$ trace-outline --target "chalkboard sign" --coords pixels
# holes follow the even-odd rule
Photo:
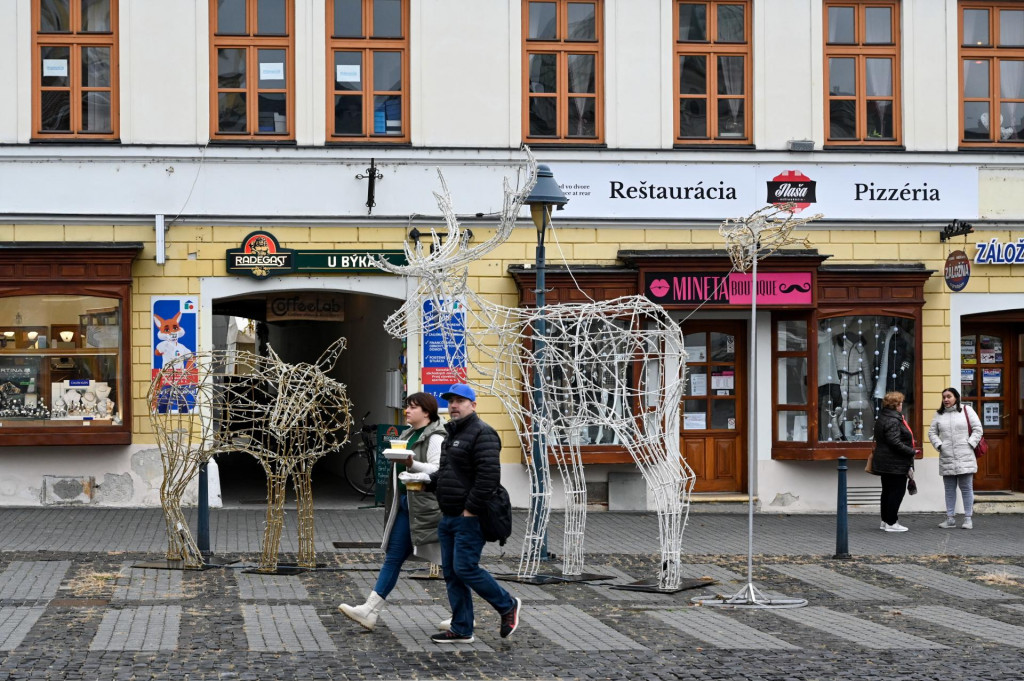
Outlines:
[[[390,441],[397,438],[400,432],[400,427],[396,425],[384,424],[378,424],[375,441],[376,482],[375,493],[375,506],[380,506],[384,504],[390,471],[391,462],[383,456],[383,450],[389,448]]]

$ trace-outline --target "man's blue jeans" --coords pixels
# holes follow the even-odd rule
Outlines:
[[[377,594],[386,599],[397,583],[401,569],[406,559],[413,553],[407,497],[402,493],[395,516],[386,551],[385,560],[380,571],[374,590]]]
[[[438,532],[442,556],[442,568],[449,600],[453,612],[451,631],[460,636],[472,636],[474,619],[472,596],[473,590],[501,615],[513,608],[515,604],[512,598],[487,571],[478,565],[485,542],[481,532],[479,518],[473,517],[444,515],[439,523]]]

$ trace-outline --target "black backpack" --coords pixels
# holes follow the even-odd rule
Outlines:
[[[512,531],[512,514],[510,498],[506,489],[500,483],[486,505],[486,512],[480,516],[480,522],[483,538],[488,542],[498,541],[500,546],[504,546]]]

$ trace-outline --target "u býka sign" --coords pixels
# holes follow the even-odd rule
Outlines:
[[[645,274],[645,294],[651,300],[663,305],[697,305],[703,303],[715,305],[750,305],[752,298],[752,275],[747,273],[691,272],[682,274],[667,272],[650,272]],[[811,272],[764,272],[757,275],[757,304],[775,306],[807,306],[813,304],[812,277]]]

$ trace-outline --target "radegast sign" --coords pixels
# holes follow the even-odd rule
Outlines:
[[[699,164],[649,163],[552,163],[552,170],[569,202],[566,208],[573,217],[617,218],[696,219],[722,220],[747,215],[767,204],[793,202],[800,209],[823,213],[826,219],[859,219],[902,220],[947,219],[949,215],[978,216],[978,166],[866,164],[764,164],[730,163]]]
[[[226,250],[228,274],[245,274],[262,280],[270,276],[298,273],[305,274],[339,273],[344,274],[360,274],[383,273],[374,264],[375,257],[379,257],[393,264],[400,265],[407,264],[403,250],[312,250],[306,251],[281,248],[277,239],[270,232],[256,231],[244,237],[240,248]]]

